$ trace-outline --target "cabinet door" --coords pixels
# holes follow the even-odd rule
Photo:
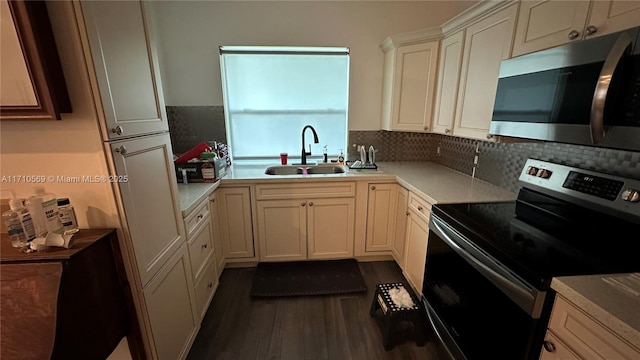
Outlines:
[[[124,210],[123,224],[128,230],[125,234],[129,236],[127,243],[133,250],[141,284],[146,284],[167,260],[185,241],[185,232],[179,202],[169,134],[162,134],[114,142],[105,145],[112,156],[118,178],[117,184]]]
[[[393,242],[392,253],[396,261],[403,270],[405,269],[405,251],[407,223],[407,219],[409,214],[407,206],[408,202],[408,190],[401,186],[397,186],[396,189],[395,214],[390,214],[395,217],[395,230],[393,238]]]
[[[355,198],[327,198],[321,199],[317,198],[308,200],[307,211],[307,229],[308,251],[308,259],[315,259],[342,258],[352,257],[354,252],[354,234],[355,202]]]
[[[154,358],[161,359],[185,359],[197,331],[199,322],[194,315],[195,304],[193,295],[189,261],[186,251],[186,245],[183,245],[176,253],[147,287],[143,291],[148,316],[154,345],[152,349]]]
[[[445,38],[442,42],[440,53],[440,60],[438,82],[432,131],[438,133],[447,134],[451,134],[455,117],[457,95],[460,76],[462,58],[464,35],[464,31],[460,31]]]
[[[367,230],[365,248],[366,251],[386,251],[391,250],[393,238],[395,231],[395,222],[396,184],[369,184],[367,211]]]
[[[428,223],[419,215],[414,211],[410,209],[410,214],[407,218],[407,222],[406,239],[407,239],[404,274],[410,284],[418,294],[422,292],[422,286],[424,275],[428,234]]]
[[[306,228],[307,206],[307,202],[303,200],[295,200],[266,200],[257,202],[257,212],[258,236],[260,247],[260,261],[302,260],[307,258],[307,232]]]
[[[436,81],[438,41],[411,45],[399,46],[396,52],[392,107],[392,130],[405,131],[427,131],[431,122],[433,98]]]
[[[249,187],[240,187],[236,188],[218,188],[218,192],[220,228],[221,228],[223,251],[224,257],[228,259],[239,258],[253,258],[255,254],[253,241],[252,220],[251,210],[250,191]]]
[[[220,275],[225,267],[225,259],[223,251],[221,229],[220,225],[219,202],[217,199],[217,190],[214,193],[210,195],[210,211],[212,232],[214,251],[214,258],[215,266],[217,270],[217,274]]]
[[[461,80],[458,95],[458,101],[454,131],[454,135],[482,139],[487,139],[495,100],[500,64],[502,60],[509,58],[510,54],[517,7],[513,5],[471,25],[466,30],[464,45],[464,53],[461,74]]]
[[[640,26],[640,1],[616,0],[600,0],[598,1],[592,1],[592,7],[589,19],[586,25],[595,27],[596,31],[591,36],[603,35],[633,27]]]
[[[582,359],[578,356],[563,343],[552,334],[551,332],[547,331],[544,341],[549,344],[549,351],[543,346],[540,357],[540,360],[578,360]]]
[[[139,1],[82,1],[82,12],[101,100],[106,122],[105,137],[112,139],[168,130],[165,108],[155,48],[149,38],[148,24],[143,3]]]
[[[522,1],[520,6],[513,48],[513,56],[516,56],[564,44],[570,41],[582,39],[584,26],[590,6],[589,1],[543,0],[545,1]]]

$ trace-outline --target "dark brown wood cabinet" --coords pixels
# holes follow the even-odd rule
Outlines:
[[[132,306],[130,289],[123,268],[115,229],[81,230],[75,236],[75,241],[71,249],[54,247],[45,252],[26,254],[11,246],[8,236],[2,233],[0,251],[0,359],[106,359],[123,338],[127,335],[134,359],[144,357],[141,347],[136,348],[140,341],[138,326]]]
[[[0,97],[0,120],[61,120],[61,113],[70,113],[72,109],[45,1],[14,1],[0,0],[0,13],[2,20],[0,63],[2,75],[0,79],[1,86]]]

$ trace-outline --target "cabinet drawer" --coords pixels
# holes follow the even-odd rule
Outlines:
[[[189,242],[189,253],[194,281],[198,281],[200,274],[204,267],[205,263],[213,252],[212,236],[210,222],[209,220],[201,226],[194,236],[192,242]]]
[[[185,217],[185,229],[187,233],[187,240],[191,242],[192,235],[196,230],[199,224],[209,218],[209,203],[208,199],[206,199],[193,211]]]
[[[281,199],[316,198],[355,197],[355,182],[324,182],[322,183],[306,183],[302,184],[294,183],[289,183],[262,185],[256,185],[256,196],[257,200]]]
[[[212,258],[204,264],[206,265],[201,277],[195,286],[195,291],[197,310],[200,317],[202,319],[206,313],[210,301],[218,285],[218,279],[215,263]]]
[[[555,300],[553,311],[549,324],[549,329],[581,358],[588,359],[640,359],[640,351],[630,345],[610,330],[582,311],[571,304],[561,296],[557,296]]]
[[[426,201],[412,192],[409,193],[408,205],[409,209],[413,210],[421,217],[428,222],[429,220],[430,212],[431,208],[431,204]]]

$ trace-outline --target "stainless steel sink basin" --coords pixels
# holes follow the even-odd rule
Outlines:
[[[287,166],[270,166],[265,170],[265,174],[270,175],[299,175],[303,174],[303,167],[307,167],[307,175],[322,174],[333,174],[344,173],[345,171],[342,166],[334,165],[320,166],[316,165],[304,166],[289,165]]]

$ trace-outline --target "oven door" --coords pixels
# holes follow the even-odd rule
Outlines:
[[[525,283],[494,259],[432,213],[428,241],[423,289],[423,300],[431,325],[453,359],[537,359],[540,351],[550,308],[550,303],[546,292],[539,291]]]

